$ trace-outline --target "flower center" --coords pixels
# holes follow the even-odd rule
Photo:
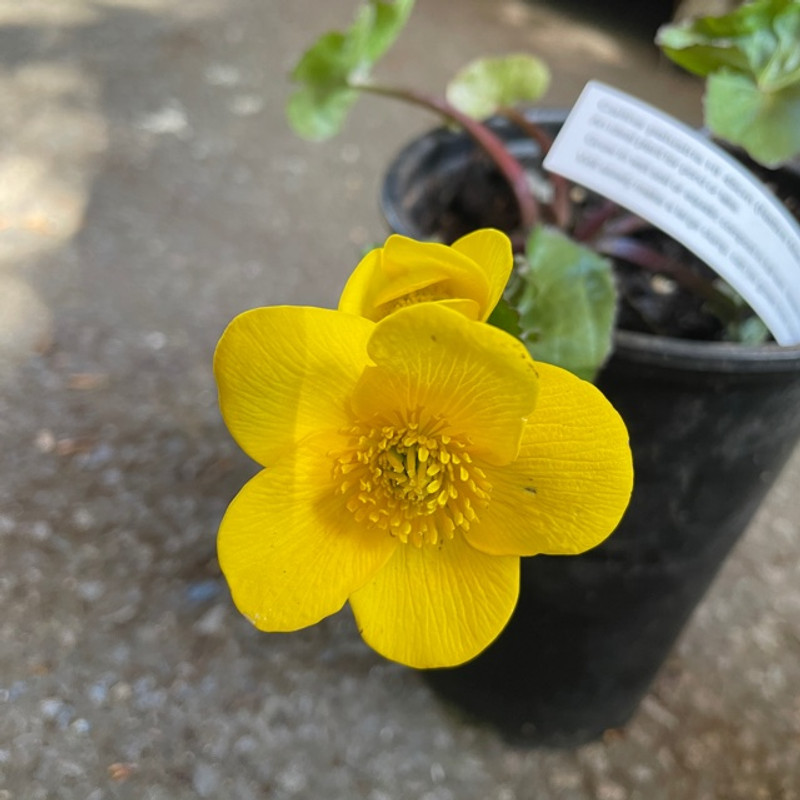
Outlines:
[[[340,481],[339,488],[356,520],[385,530],[405,543],[409,542],[419,547],[424,543],[433,544],[452,538],[456,530],[466,531],[477,518],[477,510],[487,505],[491,488],[485,474],[472,460],[467,450],[468,442],[440,433],[441,426],[431,425],[424,432],[416,422],[400,425],[356,426],[344,432],[350,437],[349,446],[335,454],[334,478]]]
[[[386,315],[399,309],[409,306],[427,302],[433,302],[451,299],[451,295],[443,290],[437,285],[433,285],[425,288],[409,292],[387,303],[385,313]]]

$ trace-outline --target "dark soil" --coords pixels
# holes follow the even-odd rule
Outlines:
[[[525,238],[519,227],[519,216],[514,198],[505,181],[483,153],[477,150],[464,169],[431,176],[424,203],[415,202],[418,225],[449,243],[479,227],[494,227],[509,233],[517,251],[523,251]],[[620,293],[618,328],[694,340],[721,340],[725,338],[725,326],[710,310],[705,299],[681,286],[668,276],[651,273],[621,259],[612,259]],[[663,256],[678,262],[691,272],[709,282],[720,280],[714,271],[680,244],[654,228],[646,228],[631,237]],[[786,181],[786,185],[777,183],[776,174],[752,165],[783,200],[792,213],[800,219],[800,199],[790,191],[789,185],[797,185],[795,180]],[[600,199],[579,187],[575,187],[576,202],[573,224],[597,207]],[[525,165],[541,176],[539,165],[533,162]],[[628,213],[618,209],[621,216]],[[745,310],[745,316],[754,312]]]

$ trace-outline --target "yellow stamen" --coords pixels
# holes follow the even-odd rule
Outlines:
[[[400,425],[358,426],[344,432],[350,441],[347,447],[334,453],[334,477],[339,480],[338,490],[344,497],[346,506],[357,522],[386,531],[400,541],[420,548],[425,544],[435,545],[454,536],[457,530],[466,531],[487,504],[491,488],[484,473],[473,463],[468,451],[470,440],[440,433],[445,426],[440,420],[422,426],[416,417]]]

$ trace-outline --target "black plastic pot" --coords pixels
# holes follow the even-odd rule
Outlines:
[[[621,331],[616,336],[615,352],[597,384],[625,418],[630,431],[636,478],[632,502],[619,528],[603,545],[579,557],[538,557],[522,560],[522,587],[518,607],[506,630],[482,655],[460,668],[427,672],[426,676],[439,693],[480,718],[494,723],[512,740],[556,746],[574,746],[627,723],[690,616],[800,438],[800,347],[745,346],[681,340]],[[456,174],[474,147],[464,135],[440,129],[408,146],[388,171],[382,208],[395,231],[420,238],[441,238],[430,226],[425,189],[432,171],[437,174],[435,194],[441,193],[442,174]],[[537,147],[529,141],[516,141],[514,129],[500,122],[496,130],[513,141],[512,150],[526,158],[537,158]],[[548,124],[557,125],[564,113],[552,112]]]

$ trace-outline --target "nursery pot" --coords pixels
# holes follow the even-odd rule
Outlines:
[[[631,504],[617,530],[600,546],[581,556],[544,556],[522,559],[520,599],[512,620],[495,642],[476,659],[458,668],[430,671],[425,675],[438,692],[474,716],[493,723],[511,740],[557,746],[575,746],[627,723],[684,626],[800,438],[800,347],[748,346],[667,338],[622,330],[616,334],[615,351],[597,383],[628,424],[634,461],[635,483]],[[437,228],[443,196],[452,208],[446,187],[474,158],[474,146],[465,135],[441,129],[411,143],[390,168],[384,185],[383,208],[393,230],[419,238],[452,238],[465,232],[446,219],[447,234]],[[537,145],[520,137],[512,126],[500,122],[493,126],[519,158],[537,158]],[[553,130],[563,118],[563,112],[551,112],[542,121]],[[472,219],[466,225],[473,228],[487,223]]]

